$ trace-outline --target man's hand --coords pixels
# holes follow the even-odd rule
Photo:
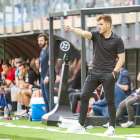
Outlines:
[[[56,80],[55,81],[56,83],[60,83],[61,77],[62,76],[56,75]]]
[[[92,106],[93,106],[93,102],[89,100],[89,105]]]
[[[49,79],[46,79],[45,77],[44,81],[44,85],[49,83]]]
[[[91,32],[85,31],[81,29],[77,28],[74,28],[64,24],[62,26],[64,27],[65,31],[69,31],[79,36],[81,36],[87,39],[91,39],[92,35]]]
[[[113,71],[112,73],[114,77],[115,80],[115,75]]]
[[[20,71],[18,75],[20,79],[21,78],[23,77],[23,73]]]
[[[65,31],[70,31],[71,27],[67,25],[63,24],[62,26],[64,27]]]
[[[136,93],[139,93],[140,89],[139,87],[137,90],[136,88]]]
[[[1,74],[3,75],[1,76],[6,76],[6,72],[4,71],[3,70]]]
[[[140,72],[137,77],[137,80],[140,81]]]

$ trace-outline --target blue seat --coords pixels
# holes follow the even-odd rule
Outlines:
[[[136,121],[138,112],[138,108],[140,104],[140,102],[137,102],[132,105],[137,106],[136,108],[136,112],[135,121],[135,127],[136,125]]]

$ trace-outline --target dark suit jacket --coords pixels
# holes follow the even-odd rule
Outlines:
[[[47,46],[46,50],[43,51],[42,60],[40,64],[41,66],[41,76],[44,81],[45,77],[49,77],[49,62],[50,64],[49,57],[49,46]],[[54,82],[56,78],[55,68],[54,71]]]
[[[46,76],[49,77],[49,46],[47,46],[47,48],[43,51],[42,60],[40,64],[41,66],[41,76],[43,80],[44,80]]]

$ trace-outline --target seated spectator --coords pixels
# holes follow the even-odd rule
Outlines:
[[[134,111],[133,104],[137,102],[140,102],[140,93],[139,95],[140,91],[140,88],[135,91],[137,92],[134,92],[124,100],[120,103],[119,107],[116,114],[116,121],[122,116],[125,110],[126,109],[127,109],[128,117],[128,121],[126,123],[122,123],[121,126],[122,127],[126,128],[129,127],[133,126],[134,124]],[[140,81],[140,72],[137,77],[137,80]]]
[[[71,78],[68,79],[68,87],[70,88],[77,89],[81,89],[81,59],[79,59],[76,65],[73,66],[76,67],[72,70],[71,71],[71,76],[72,74]]]
[[[60,75],[60,73],[62,65],[62,60],[58,59],[56,60],[55,69],[56,75]]]
[[[136,91],[136,88],[134,87],[134,83],[131,79],[131,94]]]
[[[2,79],[4,79],[5,80],[8,87],[11,88],[13,86],[15,79],[15,70],[11,69],[11,67],[9,63],[7,62],[3,62],[2,67],[3,71],[2,72]]]
[[[81,60],[74,59],[76,60],[72,61],[69,61],[69,65],[68,80],[68,87],[71,88],[76,89],[80,89],[81,87]],[[57,75],[56,74],[56,78],[54,86],[54,93],[55,91],[54,95],[56,96],[58,95],[58,91],[61,78],[61,74]]]
[[[20,80],[18,79],[19,69],[18,68],[21,63],[25,63],[26,60],[22,57],[19,57],[16,61],[15,66],[16,64],[17,70],[15,72],[15,85],[12,87],[11,92],[12,107],[12,109],[11,113],[13,114],[14,112],[15,115],[19,115],[25,112],[25,107],[23,104],[21,113],[17,113],[15,112],[17,109],[17,96],[18,92],[20,89]]]
[[[93,102],[93,111],[95,116],[102,116],[102,115],[107,117],[108,118],[109,118],[108,109],[108,108],[105,98],[104,99],[98,102],[99,101]],[[125,94],[123,90],[121,90],[121,89],[116,83],[115,86],[115,99],[116,111],[118,109],[119,103],[125,99]]]
[[[16,61],[15,65],[17,70],[15,72],[15,86],[14,84],[11,90],[11,95],[12,105],[12,109],[11,114],[13,114],[16,110],[17,112],[17,101],[16,90],[19,90],[19,81],[18,76],[19,70],[18,69],[19,63],[20,65],[22,61],[21,58],[18,58]]]
[[[16,70],[16,67],[15,62],[16,58],[12,58],[11,61],[11,68],[15,70]]]
[[[3,60],[0,59],[0,73],[3,71],[2,66]]]
[[[34,84],[34,83],[37,79],[37,74],[30,68],[31,69],[27,68],[30,66],[27,66],[27,63],[24,63],[20,64],[18,68],[19,70],[18,79],[19,77],[20,83],[20,90],[18,92],[18,100],[20,101],[21,105],[25,105],[27,109],[27,110],[22,116],[22,117],[26,117],[24,118],[28,117],[29,107],[30,101],[32,94],[32,87]]]
[[[81,93],[82,95],[81,89],[78,89],[74,90],[73,88],[73,90],[69,88],[69,92],[71,92],[69,95],[70,105],[71,103],[71,108],[73,113],[76,113],[76,109],[78,104],[78,101],[82,100],[81,99]],[[93,102],[97,101],[104,98],[104,94],[102,89],[101,91],[102,85],[100,85],[95,91],[91,96],[90,100],[89,101],[89,105],[92,106]]]
[[[80,99],[81,97],[81,93],[82,95],[81,89],[76,89],[69,87],[68,91],[69,93],[69,98],[71,106],[72,112],[75,113],[76,113],[76,110],[78,102],[78,101],[82,100]],[[101,85],[97,88],[98,89],[94,91],[96,92],[93,92],[92,96],[91,96],[89,104],[91,104],[95,101],[97,101],[100,97],[102,100],[103,96],[101,89],[102,86]],[[91,69],[92,67],[92,62],[91,60],[88,64],[88,69]],[[79,63],[80,66],[77,66],[81,68],[81,64],[81,63]]]
[[[36,70],[35,70],[37,74],[37,86],[36,84],[34,88],[32,88],[33,92],[32,97],[42,97],[42,90],[40,88],[40,79],[41,77],[39,71],[39,65],[40,61],[39,63],[39,58],[36,58],[35,62]]]
[[[126,69],[122,67],[120,70],[119,75],[117,81],[117,83],[116,83],[125,93],[125,97],[128,97],[131,93],[131,82],[129,73]]]
[[[13,85],[14,85],[15,79],[15,70],[11,69],[11,67],[9,63],[8,62],[8,61],[4,62],[3,61],[2,67],[3,71],[2,72],[2,78],[5,82],[5,86],[3,86],[5,89],[6,100],[11,102],[11,92],[10,92]],[[2,85],[1,88],[2,90]],[[1,93],[3,93],[2,91]]]
[[[104,92],[103,89],[102,84],[97,87],[97,88],[93,93],[89,101],[89,105],[92,107],[94,102],[98,101],[98,102],[102,100],[103,100],[104,96]],[[89,113],[89,116],[94,116],[94,113],[92,109],[91,109]]]

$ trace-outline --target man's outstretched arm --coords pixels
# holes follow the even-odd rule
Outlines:
[[[64,24],[62,26],[64,27],[65,31],[70,31],[75,34],[79,36],[81,36],[87,39],[91,39],[92,35],[91,32],[85,31],[81,29],[77,28],[74,28]]]

